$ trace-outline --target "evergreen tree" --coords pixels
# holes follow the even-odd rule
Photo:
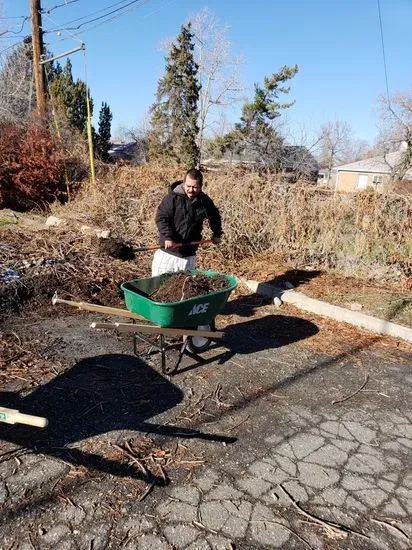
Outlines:
[[[183,26],[175,42],[171,46],[166,61],[165,75],[159,80],[157,89],[156,102],[152,107],[151,124],[152,128],[149,137],[149,154],[150,158],[163,157],[172,159],[181,164],[191,167],[197,165],[199,157],[199,151],[196,141],[198,130],[198,105],[200,86],[198,80],[198,66],[195,62],[193,56],[194,45],[190,22],[187,26]]]
[[[241,120],[235,127],[235,134],[231,134],[229,142],[231,148],[235,147],[239,151],[244,154],[260,168],[282,169],[285,153],[283,139],[276,130],[273,124],[274,120],[281,116],[282,111],[291,107],[295,102],[285,103],[279,102],[279,94],[289,94],[290,87],[286,87],[285,83],[294,77],[298,71],[298,65],[293,67],[283,66],[278,73],[273,73],[271,77],[265,77],[263,85],[255,84],[255,93],[253,101],[243,104]]]
[[[103,102],[100,111],[99,115],[98,132],[96,136],[96,149],[97,153],[101,159],[105,162],[109,161],[108,149],[109,151],[111,132],[111,124],[113,116],[109,106],[106,102]]]
[[[294,77],[298,71],[298,65],[293,67],[283,66],[278,73],[273,73],[271,77],[265,77],[263,88],[259,84],[255,84],[255,94],[253,102],[245,103],[242,110],[241,124],[238,127],[244,131],[249,131],[253,129],[265,128],[269,126],[270,122],[281,115],[281,111],[292,106],[296,102],[286,103],[279,103],[278,98],[280,93],[285,94],[289,93],[291,87],[284,87],[285,82]]]
[[[78,78],[75,83],[73,79],[72,70],[72,65],[69,58],[65,66],[62,71],[59,65],[55,68],[57,69],[52,75],[49,91],[52,98],[57,107],[67,118],[69,124],[81,132],[85,134],[87,129],[87,114],[86,91],[86,83]],[[89,96],[91,116],[93,112],[93,101]]]

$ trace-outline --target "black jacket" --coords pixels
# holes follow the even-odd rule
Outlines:
[[[159,233],[159,242],[163,248],[166,240],[171,240],[177,243],[188,243],[201,240],[204,219],[208,219],[212,232],[214,237],[218,238],[222,235],[221,218],[218,210],[209,196],[202,192],[194,199],[192,200],[185,194],[182,181],[176,181],[170,188],[168,193],[161,202],[158,208],[156,216],[156,223]],[[196,254],[198,246],[184,246],[176,249],[168,249],[167,252],[180,257],[188,257]]]

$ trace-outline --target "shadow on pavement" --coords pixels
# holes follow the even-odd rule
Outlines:
[[[150,479],[130,466],[80,449],[66,446],[90,437],[116,430],[132,430],[172,437],[195,438],[232,443],[237,438],[202,433],[198,431],[168,425],[164,426],[147,422],[151,418],[172,408],[182,401],[184,394],[180,389],[140,359],[129,355],[114,354],[92,357],[79,361],[73,368],[23,397],[15,393],[0,392],[1,406],[18,409],[22,412],[48,418],[50,424],[43,429],[17,425],[0,424],[0,439],[31,449],[35,452],[61,458],[74,465],[82,465],[114,475],[131,476],[164,486],[164,479],[150,475]]]
[[[269,315],[267,316],[227,326],[224,330],[225,335],[222,344],[229,349],[222,352],[221,354],[205,359],[200,356],[188,353],[197,363],[184,368],[179,369],[178,374],[195,368],[199,365],[205,365],[209,363],[216,362],[219,364],[223,364],[237,354],[251,354],[260,352],[266,350],[275,349],[292,344],[310,337],[318,333],[319,329],[315,324],[309,321],[295,316],[275,315]],[[218,351],[220,344],[218,343],[212,347]]]
[[[252,317],[261,306],[266,305],[271,302],[271,299],[258,294],[252,293],[254,294],[241,295],[227,302],[221,314],[224,315],[235,315],[243,317]],[[285,290],[289,289],[284,283],[288,282],[292,283],[295,289],[300,286],[322,274],[322,272],[318,270],[314,270],[310,271],[306,270],[289,270],[284,273],[270,280],[264,281],[263,285],[272,285]]]
[[[272,279],[264,282],[267,284],[271,284],[275,286],[282,286],[284,283],[289,282],[293,284],[294,288],[296,288],[317,277],[323,273],[318,270],[309,270],[293,269],[287,271],[281,275],[277,276]]]

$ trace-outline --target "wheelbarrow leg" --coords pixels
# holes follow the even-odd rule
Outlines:
[[[176,372],[179,366],[184,354],[186,353],[186,349],[188,344],[188,340],[189,339],[185,338],[181,347],[177,361],[172,372]]]
[[[174,374],[177,370],[186,351],[187,346],[188,342],[187,337],[184,341],[180,349],[179,355],[175,364],[169,370],[167,367],[167,361],[166,352],[170,347],[165,343],[165,339],[164,335],[160,335],[160,343],[161,361],[161,365],[163,374]]]
[[[162,374],[167,374],[166,359],[166,353],[165,338],[163,334],[160,335],[160,345],[161,361]]]

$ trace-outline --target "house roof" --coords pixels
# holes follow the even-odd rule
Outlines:
[[[388,174],[391,172],[391,168],[400,163],[402,152],[398,151],[389,154],[369,158],[335,167],[334,170],[339,171],[349,171],[375,173]],[[409,169],[406,174],[407,176],[412,177],[412,169]]]

